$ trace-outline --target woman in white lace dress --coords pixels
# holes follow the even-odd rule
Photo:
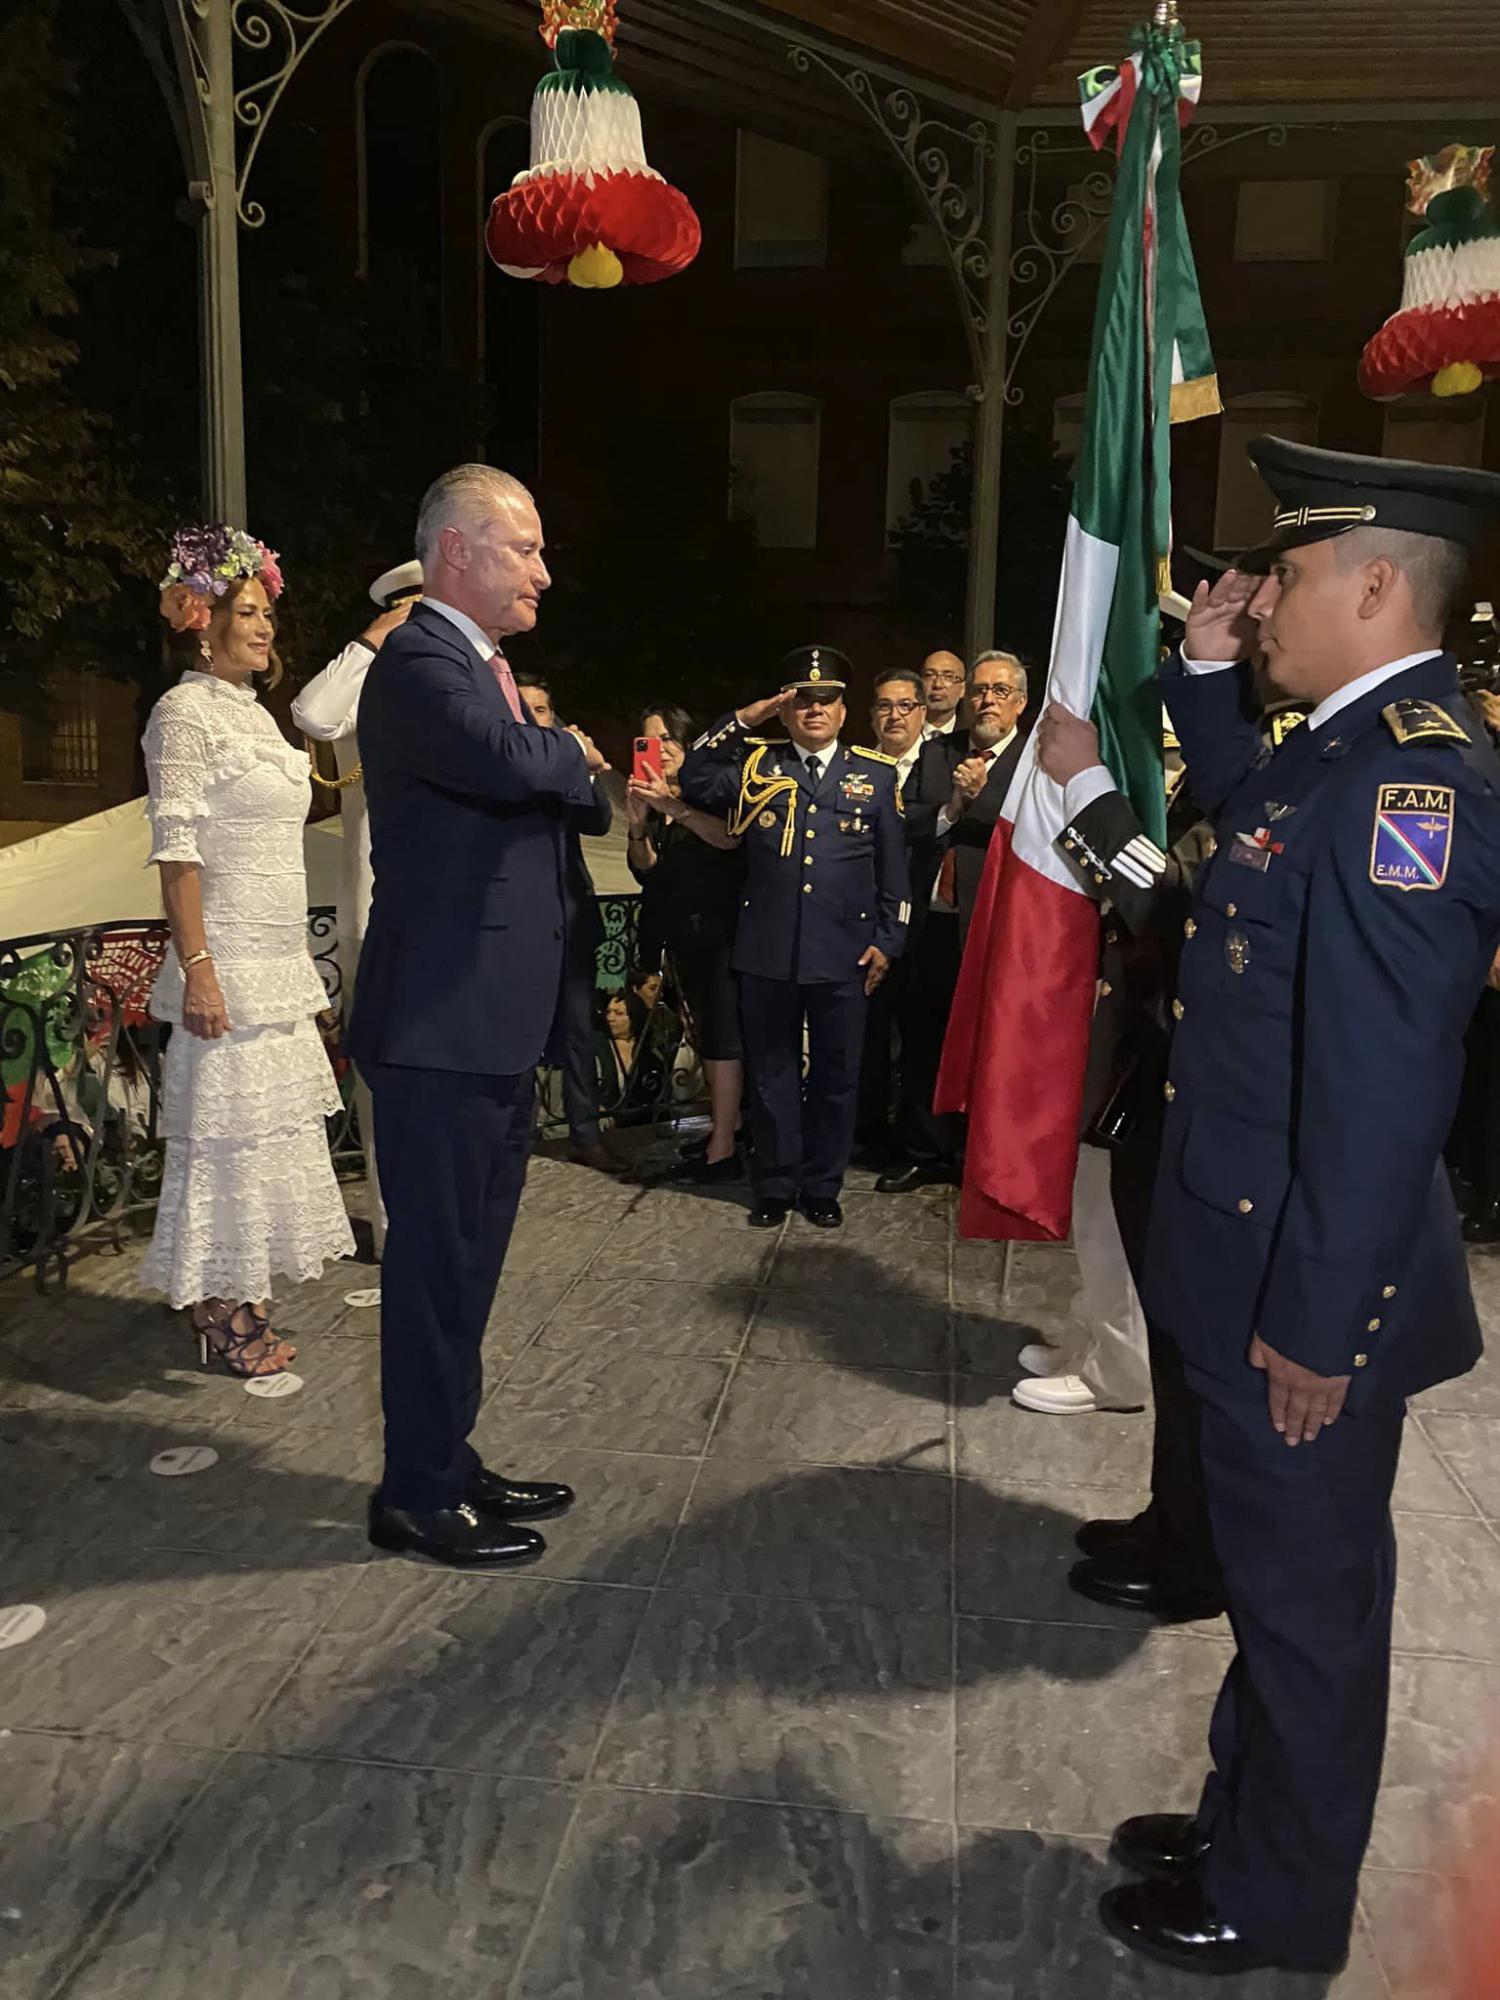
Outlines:
[[[324,1120],[339,1109],[339,1095],[314,1020],[327,1001],[308,949],[303,832],[311,792],[306,756],[288,744],[256,695],[252,677],[278,680],[273,605],[282,583],[274,554],[240,532],[218,527],[179,532],[161,603],[188,668],[152,710],[144,740],[155,860],[159,865],[172,943],[150,999],[153,1016],[174,1026],[165,1058],[162,1127],[167,1144],[161,1200],[142,1276],[177,1306],[190,1306],[203,1364],[215,1356],[236,1376],[281,1373],[296,1353],[269,1325],[267,1306],[274,1276],[305,1280],[354,1247],[331,1162]]]

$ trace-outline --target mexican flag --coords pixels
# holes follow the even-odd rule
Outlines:
[[[1097,722],[1105,762],[1156,844],[1165,845],[1158,608],[1170,547],[1170,423],[1220,409],[1180,197],[1180,132],[1202,88],[1199,49],[1177,28],[1139,27],[1132,37],[1133,55],[1117,68],[1091,70],[1081,80],[1084,126],[1096,147],[1117,144],[1118,172],[1094,323],[1083,435],[1068,526],[1045,698]],[[1099,954],[1099,906],[1082,892],[1055,847],[1064,825],[1062,790],[1041,772],[1027,743],[989,850],[953,1005],[936,1096],[938,1110],[967,1110],[971,1119],[959,1226],[965,1236],[1062,1241],[1069,1231],[1083,1084]]]

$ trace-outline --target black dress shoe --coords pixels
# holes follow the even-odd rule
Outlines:
[[[738,1183],[744,1178],[745,1169],[736,1152],[712,1164],[704,1157],[682,1160],[666,1177],[671,1183],[710,1186]]]
[[[1334,1973],[1342,1969],[1348,1953],[1320,1961],[1279,1957],[1252,1942],[1213,1909],[1196,1878],[1170,1882],[1133,1883],[1110,1890],[1100,1899],[1100,1917],[1110,1933],[1131,1949],[1153,1959],[1210,1976],[1232,1975],[1265,1969]]]
[[[824,1229],[836,1229],[841,1227],[844,1220],[840,1202],[833,1197],[801,1196],[798,1205],[800,1212],[812,1226]]]
[[[1215,1618],[1227,1609],[1222,1591],[1205,1586],[1179,1583],[1118,1555],[1111,1558],[1090,1558],[1073,1566],[1068,1581],[1072,1590],[1096,1603],[1146,1612],[1165,1624]]]
[[[1192,1873],[1209,1849],[1209,1840],[1199,1832],[1195,1816],[1187,1814],[1148,1814],[1127,1819],[1115,1830],[1110,1851],[1116,1863],[1131,1873],[1151,1879],[1173,1881]]]
[[[565,1513],[573,1504],[576,1495],[570,1487],[562,1483],[513,1479],[481,1466],[470,1483],[465,1497],[475,1507],[503,1519],[524,1521],[548,1518]]]
[[[901,1164],[880,1175],[876,1182],[876,1190],[885,1193],[903,1193],[933,1185],[954,1185],[958,1177],[955,1169],[943,1162],[914,1161]]]
[[[1102,1519],[1087,1521],[1077,1530],[1074,1538],[1076,1545],[1086,1557],[1105,1557],[1152,1546],[1152,1535],[1145,1516],[1141,1515],[1128,1520]]]
[[[778,1227],[784,1222],[791,1208],[790,1200],[772,1197],[759,1200],[750,1212],[748,1220],[751,1227],[766,1229]]]
[[[452,1567],[468,1569],[521,1566],[536,1561],[545,1551],[544,1538],[529,1528],[511,1524],[495,1514],[464,1502],[451,1509],[419,1514],[385,1505],[376,1495],[369,1503],[368,1540],[378,1548],[422,1557]]]

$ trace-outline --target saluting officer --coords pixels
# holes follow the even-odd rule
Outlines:
[[[1164,691],[1199,801],[1215,815],[1217,851],[1198,877],[1181,962],[1162,1154],[1145,1264],[1145,1304],[1178,1344],[1201,1412],[1201,1462],[1237,1649],[1212,1720],[1210,1775],[1196,1815],[1128,1820],[1116,1835],[1117,1858],[1148,1880],[1106,1894],[1101,1913],[1115,1935],[1148,1955],[1206,1972],[1338,1967],[1344,1960],[1384,1752],[1395,1553],[1390,1509],[1407,1396],[1472,1368],[1482,1346],[1442,1147],[1460,1088],[1464,1031],[1500,940],[1500,765],[1467,706],[1440,637],[1471,546],[1500,505],[1500,475],[1355,457],[1265,438],[1249,448],[1278,505],[1269,543],[1195,596],[1182,650],[1164,667]],[[1307,720],[1272,750],[1255,730],[1247,654],[1257,643],[1282,694],[1314,704]]]
[[[683,795],[693,804],[726,818],[743,840],[748,869],[731,966],[740,976],[741,1020],[755,1151],[755,1227],[779,1226],[794,1203],[817,1227],[837,1228],[843,1220],[838,1198],[854,1138],[859,1073],[867,1000],[902,950],[910,911],[906,855],[895,761],[879,752],[841,744],[848,659],[834,649],[814,645],[786,657],[781,693],[725,716],[697,740],[680,773]],[[791,740],[772,743],[750,733],[777,718]],[[804,1022],[808,1046],[807,1080],[802,1075]]]

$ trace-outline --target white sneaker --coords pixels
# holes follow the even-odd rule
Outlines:
[[[1092,1412],[1102,1409],[1114,1409],[1124,1414],[1123,1406],[1101,1405],[1083,1378],[1072,1374],[1062,1374],[1048,1378],[1021,1382],[1011,1391],[1014,1402],[1023,1408],[1047,1414],[1062,1414]]]
[[[1017,1357],[1019,1368],[1032,1377],[1050,1377],[1064,1371],[1066,1367],[1065,1357],[1061,1351],[1042,1342],[1033,1342],[1022,1347]]]

